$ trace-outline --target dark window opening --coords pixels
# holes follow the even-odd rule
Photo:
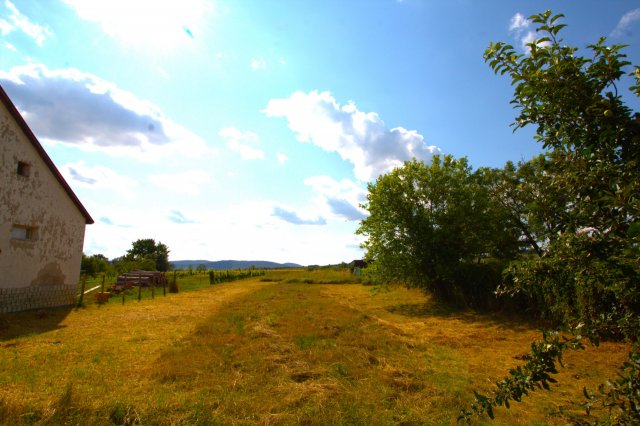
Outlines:
[[[25,162],[19,161],[17,167],[17,174],[24,177],[30,177],[31,165]]]

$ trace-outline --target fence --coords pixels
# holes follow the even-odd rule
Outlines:
[[[245,279],[264,275],[266,271],[251,269],[249,270],[209,270],[199,271],[177,270],[165,273],[161,273],[153,271],[135,271],[117,276],[104,273],[96,277],[82,276],[80,292],[78,299],[77,306],[93,302],[100,304],[116,300],[124,304],[132,301],[153,298],[160,295],[164,296],[168,293],[176,293],[180,291],[192,291],[210,287],[211,285]],[[152,279],[148,278],[152,273],[156,277]],[[90,292],[101,289],[90,296]],[[87,287],[93,287],[88,290],[84,290]],[[85,302],[85,295],[89,296]]]

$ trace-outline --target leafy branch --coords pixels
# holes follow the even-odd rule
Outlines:
[[[607,424],[640,424],[640,347],[636,343],[630,353],[628,358],[624,363],[620,371],[616,380],[607,382],[599,386],[599,395],[597,396],[592,392],[584,388],[583,392],[587,402],[582,404],[586,409],[587,414],[590,414],[594,407],[599,405],[608,410],[609,415],[601,422]],[[596,424],[602,423],[598,421],[597,420]]]
[[[570,338],[563,337],[558,332],[548,333],[543,333],[543,340],[539,342],[532,342],[530,352],[524,356],[525,364],[509,370],[509,376],[496,383],[496,389],[491,396],[484,395],[474,391],[475,400],[468,409],[462,409],[458,420],[470,421],[473,416],[487,414],[492,420],[494,417],[493,408],[503,406],[510,409],[510,401],[520,402],[523,397],[536,390],[542,389],[549,390],[549,384],[558,382],[550,375],[558,373],[557,364],[562,365],[562,355],[567,350],[581,350],[585,348],[582,336],[576,335]]]

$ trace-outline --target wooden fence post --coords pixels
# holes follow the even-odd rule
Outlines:
[[[82,274],[81,275],[81,290],[77,305],[77,308],[80,308],[82,306],[85,288],[86,286],[86,275]]]
[[[141,279],[141,275],[139,272],[138,277],[139,281],[138,282],[138,300],[140,303],[141,299],[141,295],[142,285]]]

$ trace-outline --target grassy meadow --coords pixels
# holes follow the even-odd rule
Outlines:
[[[101,306],[90,302],[78,310],[52,310],[0,315],[0,425],[67,424],[92,425],[127,424],[173,425],[250,424],[279,425],[302,424],[318,425],[455,424],[460,408],[471,401],[474,389],[485,391],[521,360],[517,359],[540,334],[533,324],[502,316],[447,309],[416,290],[397,288],[380,291],[362,285],[346,270],[273,270],[261,277],[210,286],[206,276],[185,278],[180,293],[128,301],[123,305],[116,298]],[[629,347],[616,343],[604,343],[598,348],[588,348],[589,357],[568,356],[551,392],[539,391],[524,402],[496,412],[495,424],[564,424],[560,410],[580,412],[569,401],[579,399],[584,385],[594,390],[626,357]]]

